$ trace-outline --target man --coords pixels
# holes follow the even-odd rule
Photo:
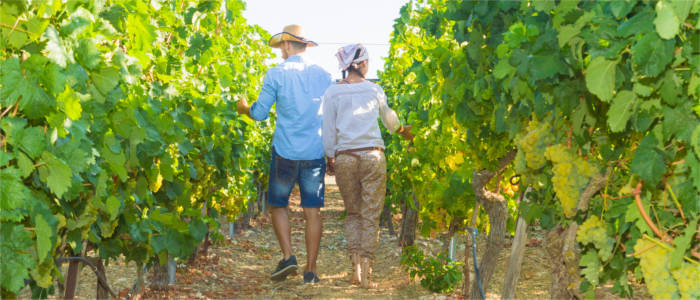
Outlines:
[[[271,37],[269,43],[272,48],[280,48],[285,61],[267,71],[257,101],[250,107],[244,98],[238,102],[238,112],[249,116],[255,120],[266,120],[273,104],[276,103],[277,120],[272,143],[272,155],[269,178],[268,201],[271,208],[272,224],[283,254],[283,258],[271,276],[271,280],[280,281],[296,271],[298,267],[296,257],[292,255],[291,232],[288,215],[289,196],[295,183],[299,185],[302,206],[306,223],[305,234],[307,254],[307,264],[304,271],[304,283],[315,283],[319,281],[316,270],[316,262],[320,244],[322,229],[320,209],[324,204],[324,179],[326,166],[321,131],[322,122],[321,97],[325,91],[333,82],[330,74],[319,66],[308,62],[301,56],[307,48],[318,45],[304,38],[300,25],[288,25],[282,32]]]

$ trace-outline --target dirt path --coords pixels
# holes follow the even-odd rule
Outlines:
[[[300,272],[282,282],[269,281],[269,275],[282,256],[268,217],[261,217],[252,221],[253,229],[242,232],[233,238],[218,242],[211,246],[208,257],[200,257],[194,266],[179,265],[175,283],[168,292],[146,291],[143,297],[148,299],[171,298],[202,299],[372,299],[380,298],[443,299],[461,299],[461,284],[453,294],[434,294],[421,287],[419,280],[411,281],[400,265],[400,250],[396,236],[392,236],[382,227],[374,269],[374,279],[378,288],[366,290],[350,284],[347,278],[350,267],[345,252],[345,243],[342,218],[343,208],[342,200],[332,177],[327,177],[325,206],[322,210],[323,234],[317,267],[321,281],[314,285],[305,285]],[[529,232],[529,242],[526,248],[521,275],[516,290],[516,299],[547,299],[550,282],[549,263],[541,244],[542,238],[541,231]],[[305,264],[306,258],[304,242],[304,222],[297,188],[292,195],[290,210],[293,250],[300,264]],[[120,259],[107,265],[107,277],[113,289],[124,296],[136,279],[136,268],[134,264],[125,265]],[[501,252],[492,255],[499,255],[499,262],[491,284],[486,288],[486,299],[500,299],[500,292],[511,244],[507,243]],[[79,298],[95,298],[95,275],[87,268],[82,268],[77,294]],[[416,242],[423,251],[435,254],[444,247],[440,239],[418,237]],[[599,288],[597,294],[598,299],[618,298],[608,292],[610,286]],[[649,298],[643,287],[635,286],[635,297]],[[464,246],[457,250],[457,260],[463,261]],[[394,218],[395,228],[399,228],[400,215]],[[25,299],[30,296],[25,289],[23,295]],[[484,250],[482,238],[478,248]],[[463,246],[463,238],[457,241]]]

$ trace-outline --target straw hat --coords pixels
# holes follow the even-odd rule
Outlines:
[[[303,43],[310,47],[318,46],[318,44],[303,37],[304,35],[302,27],[299,25],[292,24],[294,25],[288,25],[284,27],[283,32],[276,34],[271,37],[269,41],[269,45],[274,48],[279,48],[283,41],[290,41]]]

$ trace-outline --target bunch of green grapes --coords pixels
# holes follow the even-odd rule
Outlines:
[[[634,248],[635,252],[642,252],[639,256],[643,276],[645,280],[648,291],[655,299],[679,299],[678,288],[675,282],[671,277],[671,273],[668,268],[669,262],[669,251],[659,246],[654,246],[653,242],[643,239],[639,239]],[[697,281],[688,283],[691,287],[697,284]],[[650,247],[654,248],[648,249]]]
[[[527,130],[527,134],[519,138],[517,142],[519,147],[519,156],[522,152],[522,156],[518,159],[523,159],[524,157],[526,167],[534,170],[541,168],[546,162],[544,154],[548,143],[551,143],[552,139],[550,132],[550,127],[548,123],[540,122],[536,120],[531,120],[528,125]]]
[[[678,284],[678,288],[680,292],[682,300],[700,299],[700,266],[684,262],[681,267],[671,272],[673,277]]]
[[[561,203],[564,214],[568,217],[572,217],[575,214],[577,202],[581,192],[587,184],[590,177],[594,175],[597,171],[594,166],[573,153],[561,144],[557,144],[546,149],[544,156],[554,164],[552,170],[554,174],[552,181],[554,189]]]
[[[595,215],[590,217],[582,223],[578,230],[576,239],[579,243],[586,244],[592,243],[598,250],[599,257],[604,261],[607,261],[610,257],[612,253],[613,241],[607,234],[606,228],[603,222]]]

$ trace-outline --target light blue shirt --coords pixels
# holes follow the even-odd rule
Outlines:
[[[273,139],[273,145],[277,153],[282,157],[293,160],[311,160],[325,157],[322,141],[322,120],[321,97],[329,86],[333,83],[331,75],[321,67],[306,61],[300,56],[291,56],[282,63],[270,69],[265,76],[261,90],[257,100],[251,107],[250,112],[251,117],[256,120],[264,120],[268,118],[271,107],[276,102],[277,119]]]

